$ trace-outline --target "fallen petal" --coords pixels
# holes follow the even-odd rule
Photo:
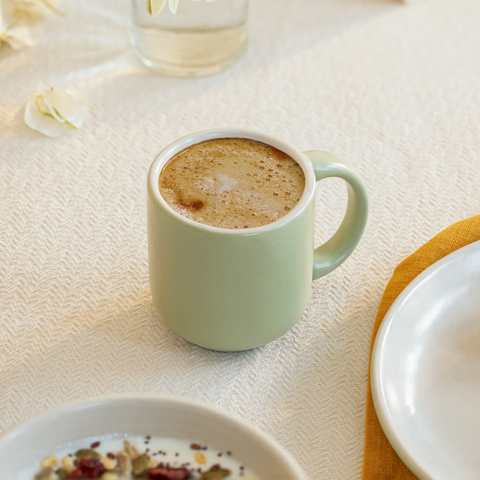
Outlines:
[[[85,101],[82,97],[66,90],[54,89],[50,89],[43,93],[32,96],[27,104],[24,119],[26,124],[31,128],[38,131],[47,136],[52,137],[56,137],[80,128],[83,123],[86,113]]]
[[[86,102],[83,96],[71,92],[67,90],[55,89],[52,88],[45,93],[45,97],[53,107],[59,116],[64,118],[66,121],[71,123],[78,128],[82,126],[86,113]]]
[[[9,44],[13,50],[17,50],[34,45],[43,33],[44,27],[43,23],[44,18],[53,12],[63,15],[56,7],[60,2],[60,0],[0,0],[0,47],[3,42]]]

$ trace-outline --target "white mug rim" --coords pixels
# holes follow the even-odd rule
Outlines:
[[[315,179],[313,169],[307,157],[299,150],[282,140],[267,134],[253,130],[233,127],[210,129],[189,134],[176,140],[161,150],[152,163],[148,175],[148,187],[156,202],[160,206],[171,216],[180,221],[193,227],[212,232],[233,235],[247,235],[258,234],[278,228],[291,221],[305,209],[315,192]],[[219,138],[245,138],[268,144],[282,151],[294,159],[303,170],[305,178],[305,188],[299,201],[289,213],[276,221],[263,226],[244,229],[227,229],[204,224],[190,219],[181,215],[171,208],[160,193],[158,185],[159,176],[164,166],[175,154],[192,145],[208,140]]]

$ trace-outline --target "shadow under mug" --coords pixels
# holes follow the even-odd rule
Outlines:
[[[258,132],[233,128],[221,128],[195,133],[179,139],[161,151],[152,164],[148,176],[147,220],[150,286],[154,303],[163,321],[175,332],[185,339],[204,348],[221,351],[240,351],[262,346],[282,336],[293,326],[303,313],[309,297],[312,281],[331,272],[345,261],[359,242],[366,224],[368,213],[368,203],[366,191],[360,179],[346,164],[333,154],[322,151],[301,152],[292,146],[278,139]],[[269,144],[290,156],[302,167],[305,177],[305,189],[297,205],[284,217],[270,224],[259,227],[239,230],[224,229],[202,224],[181,216],[168,205],[159,192],[158,182],[162,168],[175,154],[194,144],[216,138],[246,138]],[[335,234],[323,245],[314,249],[314,202],[315,182],[328,177],[338,177],[346,180],[348,191],[348,203],[344,219]]]

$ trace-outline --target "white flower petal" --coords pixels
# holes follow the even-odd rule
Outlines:
[[[66,123],[65,119],[62,117],[60,115],[46,97],[43,97],[43,101],[48,110],[49,113],[51,117],[52,117],[56,120],[61,123]],[[45,110],[39,107],[40,112],[45,112]]]
[[[42,23],[45,17],[53,11],[59,13],[57,7],[61,0],[0,0],[0,46],[2,42],[8,43],[13,49],[17,50],[35,44],[43,32],[42,31]]]
[[[169,5],[170,11],[175,14],[176,14],[178,7],[179,0],[169,0]]]
[[[26,107],[24,120],[29,127],[40,132],[49,137],[56,137],[64,134],[67,130],[67,125],[58,122],[53,118],[43,114],[38,110],[36,100],[36,95],[29,100]]]
[[[34,95],[29,101],[26,107],[24,120],[29,127],[51,137],[56,137],[74,131],[82,126],[86,113],[86,108],[84,98],[66,90],[54,89],[52,88],[43,93]]]
[[[83,96],[76,94],[67,90],[55,89],[50,89],[45,92],[45,98],[48,99],[51,104],[59,115],[69,122],[70,122],[78,128],[82,125],[86,115],[86,102]]]
[[[155,17],[161,13],[167,2],[167,0],[149,0],[149,6],[150,12],[153,17]]]

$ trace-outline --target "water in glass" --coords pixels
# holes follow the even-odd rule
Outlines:
[[[148,0],[132,0],[132,28],[131,41],[137,56],[148,66],[164,74],[175,76],[198,76],[212,74],[222,70],[236,61],[244,51],[247,39],[247,14],[248,0],[218,0],[208,1],[180,0],[176,15],[171,13],[167,5],[155,19],[148,12]]]

